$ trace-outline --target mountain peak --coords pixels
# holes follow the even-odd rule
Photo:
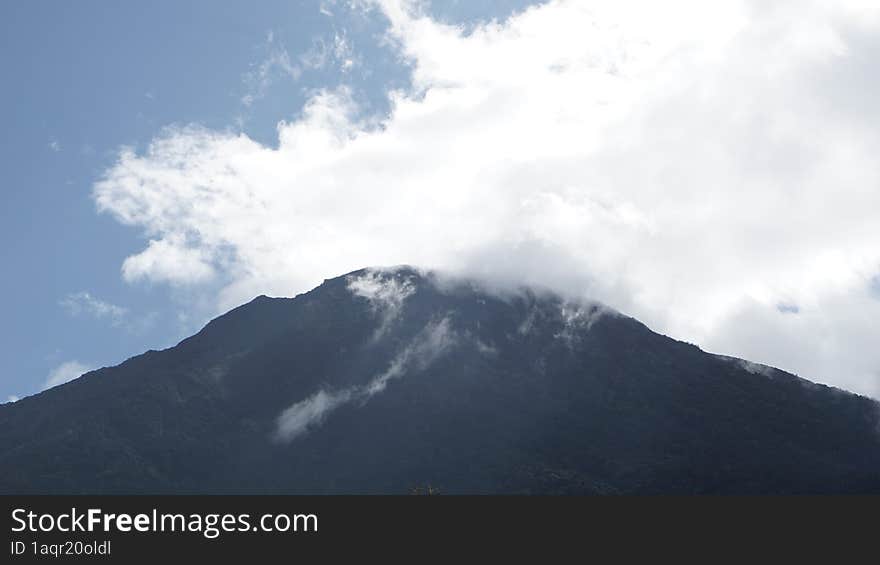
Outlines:
[[[597,303],[531,289],[496,291],[481,283],[403,266],[354,270],[293,298],[260,297],[213,320],[200,332],[168,350],[140,356],[26,401],[0,407],[0,492],[140,492],[405,493],[417,484],[437,484],[446,492],[643,493],[880,492],[880,411],[875,401],[811,385],[785,372],[714,355],[664,336]]]

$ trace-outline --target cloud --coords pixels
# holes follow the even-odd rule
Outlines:
[[[43,386],[44,390],[60,385],[75,379],[87,372],[94,369],[75,360],[71,360],[63,363],[58,366],[50,372]]]
[[[560,307],[560,314],[563,328],[554,336],[565,342],[569,347],[573,347],[578,339],[596,323],[604,315],[615,315],[615,312],[609,310],[601,304],[562,303]],[[534,309],[527,316],[525,321],[520,326],[518,331],[522,334],[527,334],[534,319]]]
[[[375,377],[363,388],[363,393],[367,398],[385,390],[389,382],[405,375],[408,370],[416,372],[425,370],[441,355],[447,351],[456,341],[455,335],[450,326],[449,318],[444,318],[439,321],[428,324],[416,338],[393,359],[386,371]]]
[[[132,282],[144,279],[186,285],[196,284],[209,281],[214,277],[214,268],[204,257],[202,250],[198,247],[189,247],[184,244],[179,244],[173,238],[169,240],[151,240],[145,250],[138,254],[126,258],[122,266],[122,275],[126,281]]]
[[[319,37],[314,40],[311,48],[299,58],[303,67],[313,70],[319,70],[334,66],[343,73],[349,72],[361,63],[356,54],[347,33],[343,31],[335,32],[331,38],[327,39]]]
[[[781,302],[776,305],[777,310],[782,313],[798,314],[800,310],[796,304]]]
[[[353,392],[351,388],[339,392],[331,393],[321,390],[304,400],[296,403],[282,412],[278,418],[276,436],[280,441],[289,441],[301,435],[310,429],[320,424],[329,413],[340,405],[350,401]]]
[[[870,291],[876,299],[880,300],[880,274],[872,278],[869,284]]]
[[[242,76],[242,80],[246,88],[246,92],[241,98],[241,103],[248,108],[256,101],[264,97],[271,84],[280,76],[285,76],[293,80],[298,80],[303,72],[300,66],[294,63],[285,46],[276,41],[274,32],[270,30],[267,34],[265,43],[260,48],[267,53],[259,63],[254,63],[251,69]]]
[[[371,265],[411,264],[492,279],[545,285],[569,294],[594,298],[643,320],[655,329],[719,352],[759,361],[868,394],[879,394],[880,349],[874,346],[880,303],[869,282],[880,273],[880,162],[879,111],[870,94],[880,88],[880,5],[874,2],[635,1],[553,1],[499,21],[461,28],[437,22],[406,1],[377,2],[388,25],[387,41],[412,68],[412,88],[388,93],[391,111],[379,121],[365,117],[347,88],[317,91],[296,120],[278,124],[279,146],[265,146],[244,135],[198,128],[171,128],[160,134],[142,154],[126,149],[93,189],[100,209],[148,234],[148,248],[125,261],[125,278],[199,286],[222,274],[218,311],[261,293],[290,295],[311,288],[328,276]],[[778,311],[779,303],[797,304],[798,313]]]
[[[16,402],[21,399],[17,396],[13,395],[9,395],[5,403],[14,403]]]
[[[250,107],[259,100],[265,97],[270,87],[281,77],[296,81],[300,79],[304,72],[334,68],[345,74],[357,67],[361,62],[346,31],[340,30],[327,37],[318,36],[313,39],[311,47],[299,56],[292,56],[284,44],[277,40],[273,31],[268,32],[264,43],[259,48],[265,53],[261,61],[251,64],[251,69],[242,75],[242,81],[246,89],[240,100],[245,107]],[[333,16],[322,7],[321,11],[326,15]]]
[[[379,317],[381,321],[373,336],[374,342],[387,332],[393,322],[399,317],[405,301],[415,292],[415,286],[410,277],[396,273],[377,270],[369,270],[360,276],[350,276],[347,281],[347,287],[352,294],[366,299],[370,304],[371,308]]]
[[[70,294],[60,301],[61,306],[65,308],[71,315],[76,316],[84,314],[100,319],[106,319],[110,321],[112,325],[117,326],[122,323],[127,314],[127,309],[99,299],[93,296],[88,292],[84,291]]]
[[[60,152],[62,148],[60,142],[55,138],[50,138],[50,140],[48,144],[49,149],[54,152]]]
[[[447,318],[427,324],[418,335],[391,360],[387,369],[374,377],[365,386],[357,386],[331,392],[322,389],[311,396],[294,404],[282,412],[277,419],[275,436],[278,441],[289,442],[321,424],[332,411],[345,404],[356,401],[364,403],[377,394],[383,392],[391,381],[426,370],[435,360],[456,343],[456,337]]]
[[[127,308],[110,303],[100,299],[88,292],[84,291],[69,294],[58,303],[72,316],[88,316],[98,320],[108,321],[112,327],[123,329],[127,332],[134,334],[141,334],[153,327],[159,317],[159,313],[154,311],[140,314],[136,316],[132,315]]]

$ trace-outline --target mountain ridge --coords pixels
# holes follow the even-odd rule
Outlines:
[[[777,369],[749,371],[748,361],[722,357],[654,332],[636,320],[589,301],[575,302],[543,290],[494,294],[469,280],[445,280],[410,267],[354,270],[293,298],[258,297],[212,320],[200,331],[166,350],[146,352],[119,365],[91,372],[78,379],[0,409],[0,492],[181,492],[400,493],[429,482],[446,492],[587,493],[699,493],[880,492],[880,409],[874,400],[810,382]]]

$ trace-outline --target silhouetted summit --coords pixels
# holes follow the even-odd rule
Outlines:
[[[706,353],[696,347],[652,332],[643,324],[596,304],[569,301],[547,291],[490,292],[473,282],[441,279],[409,268],[355,271],[292,299],[260,297],[210,322],[202,331],[166,351],[153,351],[12,404],[0,406],[0,493],[404,493],[426,485],[445,493],[745,493],[880,492],[880,410],[873,400],[809,382],[776,369]]]

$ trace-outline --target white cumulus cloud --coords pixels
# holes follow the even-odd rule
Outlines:
[[[655,329],[723,353],[769,364],[864,393],[880,395],[880,348],[875,347],[880,301],[870,285],[880,271],[880,175],[877,92],[880,86],[880,4],[872,1],[621,1],[555,0],[507,19],[463,29],[436,21],[409,2],[388,0],[376,3],[390,26],[387,39],[412,66],[412,89],[388,93],[392,110],[380,121],[361,118],[353,95],[344,88],[316,92],[298,119],[278,124],[278,147],[265,146],[242,134],[188,127],[164,130],[142,154],[126,149],[93,189],[99,208],[144,231],[151,243],[124,262],[124,277],[190,285],[204,284],[223,274],[218,311],[263,292],[288,295],[311,288],[326,277],[370,265],[409,264],[467,274],[546,285],[571,294],[586,295],[639,318]]]
[[[145,279],[184,284],[191,284],[209,281],[214,275],[214,268],[204,257],[202,250],[198,247],[189,247],[171,240],[150,240],[146,249],[140,253],[127,258],[122,265],[122,275],[129,282]]]

